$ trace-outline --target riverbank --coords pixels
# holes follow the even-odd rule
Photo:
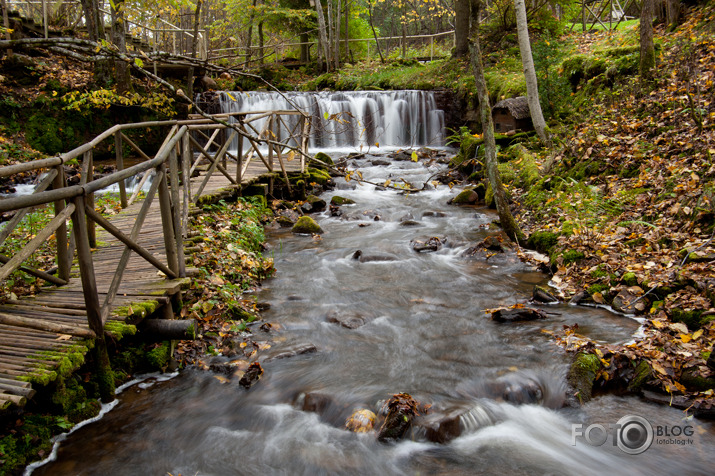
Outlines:
[[[715,375],[711,354],[715,340],[715,299],[714,244],[715,116],[714,91],[715,42],[711,33],[715,20],[712,9],[696,9],[676,32],[658,34],[662,47],[657,75],[652,84],[642,84],[635,78],[617,82],[609,88],[596,88],[570,122],[555,129],[555,149],[544,150],[533,140],[502,150],[499,167],[511,195],[513,209],[522,229],[531,237],[523,245],[548,255],[552,290],[562,301],[610,308],[618,312],[636,316],[643,321],[642,333],[630,344],[608,346],[579,335],[578,328],[569,328],[553,337],[568,350],[589,355],[578,362],[587,363],[594,392],[609,390],[643,392],[648,397],[703,415],[713,415]],[[594,82],[581,79],[575,89],[594,88]]]

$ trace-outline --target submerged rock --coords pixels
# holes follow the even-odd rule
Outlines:
[[[358,261],[362,263],[367,262],[395,261],[399,260],[396,256],[379,254],[373,255],[365,255],[362,250],[356,250],[352,256],[352,259]]]
[[[375,318],[356,313],[342,313],[338,311],[331,311],[326,318],[327,322],[340,324],[342,326],[349,329],[356,329],[363,326],[373,320]]]
[[[628,314],[639,314],[644,312],[648,307],[648,302],[641,297],[644,293],[643,289],[637,286],[631,286],[621,290],[614,298],[612,302],[612,306],[616,311]]]
[[[384,408],[388,413],[380,429],[377,437],[379,441],[383,441],[401,439],[410,427],[414,418],[418,412],[418,404],[409,394],[401,393],[392,396],[385,404]]]
[[[533,320],[544,319],[547,317],[545,313],[537,309],[522,307],[524,308],[499,309],[493,312],[491,318],[497,322],[506,322],[529,321]]]
[[[277,348],[273,348],[268,350],[261,356],[260,361],[265,362],[286,358],[294,357],[300,355],[317,352],[317,349],[315,345],[309,342],[299,342]]]
[[[255,362],[250,364],[248,368],[242,378],[240,379],[239,384],[244,388],[248,389],[256,383],[260,379],[264,372],[259,362]]]
[[[541,286],[534,286],[532,297],[531,301],[534,302],[550,304],[559,302],[559,299],[552,294],[549,290]]]
[[[410,242],[413,250],[419,253],[422,252],[433,252],[437,251],[447,242],[447,238],[431,237],[425,241],[413,240]]]
[[[366,409],[360,409],[353,412],[350,417],[346,421],[345,426],[347,429],[356,433],[367,433],[373,430],[376,419],[375,413]]]
[[[344,197],[336,195],[331,198],[330,204],[333,205],[339,206],[346,205],[355,204],[355,201],[349,198]]]
[[[316,221],[310,217],[303,216],[296,222],[291,231],[297,234],[322,234],[323,232],[322,228],[318,225]]]

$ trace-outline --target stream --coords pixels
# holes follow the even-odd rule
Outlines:
[[[149,379],[120,393],[117,405],[103,418],[72,433],[60,446],[56,460],[34,470],[33,475],[324,475],[611,474],[711,474],[715,463],[715,428],[711,422],[684,418],[680,411],[632,397],[603,395],[580,407],[564,406],[565,378],[571,358],[542,331],[560,331],[563,325],[579,324],[580,332],[604,342],[628,342],[640,327],[636,320],[601,309],[560,305],[547,307],[548,320],[503,324],[491,321],[483,310],[528,300],[534,284],[545,284],[548,278],[515,259],[502,255],[488,259],[463,257],[463,251],[485,237],[495,213],[487,209],[446,205],[458,190],[443,186],[408,195],[349,182],[322,198],[338,195],[355,200],[356,204],[342,207],[343,217],[332,217],[327,211],[315,217],[325,232],[320,239],[293,235],[286,229],[272,229],[269,234],[278,273],[258,291],[258,300],[272,304],[262,319],[275,325],[270,334],[253,327],[255,339],[270,342],[271,348],[260,354],[268,357],[303,344],[313,344],[318,351],[263,362],[264,377],[248,391],[234,381],[223,383],[210,372],[188,369],[168,380]],[[398,442],[378,443],[374,433],[353,433],[344,429],[345,421],[355,409],[366,408],[377,413],[385,399],[404,391],[436,411],[461,408],[460,435],[445,443],[431,442],[417,429]],[[572,437],[592,425],[612,426],[627,415],[646,417],[656,434],[651,448],[639,455],[627,454],[616,445],[613,430],[602,445],[590,445],[583,436]],[[370,181],[405,179],[418,187],[441,166],[406,161],[372,167],[370,156],[354,163]],[[447,236],[448,245],[433,253],[415,253],[409,241]],[[328,320],[332,316],[348,316],[366,323],[352,330]],[[351,258],[358,248],[366,256],[390,257],[391,261],[359,261]],[[600,427],[591,427],[590,440],[598,444]],[[418,223],[403,227],[406,218]]]

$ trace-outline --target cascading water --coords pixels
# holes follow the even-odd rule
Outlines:
[[[177,474],[207,476],[238,475],[383,475],[551,474],[556,475],[711,474],[715,463],[715,425],[699,420],[684,420],[682,411],[641,401],[637,397],[601,396],[580,407],[563,407],[566,392],[564,376],[572,359],[543,332],[559,332],[564,325],[578,324],[580,332],[603,342],[626,342],[639,327],[635,320],[599,309],[563,305],[550,307],[549,319],[501,325],[485,317],[485,309],[527,300],[534,285],[549,279],[510,258],[465,259],[463,251],[486,235],[494,214],[488,210],[446,205],[456,191],[442,186],[410,194],[342,181],[336,191],[324,195],[328,201],[335,194],[355,200],[338,218],[327,212],[315,216],[325,232],[318,240],[275,227],[270,233],[278,275],[264,284],[257,298],[272,305],[262,316],[279,330],[264,331],[252,325],[255,340],[271,346],[262,356],[279,355],[292,346],[311,343],[315,352],[262,361],[266,374],[247,392],[233,380],[226,384],[207,371],[188,369],[172,380],[133,386],[119,397],[121,402],[99,422],[84,427],[68,436],[59,448],[56,461],[37,469],[33,476],[64,474],[97,475]],[[458,411],[452,441],[432,442],[422,426],[399,442],[380,443],[373,433],[353,433],[345,429],[346,418],[358,407],[378,411],[385,399],[396,392],[408,392],[421,402],[433,404],[432,413]],[[632,455],[616,447],[612,430],[604,443],[594,430],[590,444],[572,428],[615,424],[625,415],[642,415],[659,427],[692,433],[675,444],[658,437],[645,453]],[[441,166],[406,161],[374,166],[376,157],[368,155],[349,162],[374,184],[401,177],[420,188]],[[415,253],[410,241],[445,235],[451,245],[432,253]],[[365,325],[349,329],[330,320],[334,317],[356,318]],[[389,262],[352,259],[358,248],[367,256],[390,256]]]
[[[404,147],[442,147],[445,142],[445,128],[444,111],[437,109],[434,93],[430,91],[409,91],[295,92],[278,93],[274,92],[223,92],[220,97],[222,112],[238,112],[284,110],[299,110],[311,116],[312,131],[309,148],[327,151],[356,151],[363,152]],[[287,125],[281,125],[279,138],[284,138],[297,126],[300,119],[296,116],[287,121]],[[258,120],[255,126],[259,132],[266,123]]]

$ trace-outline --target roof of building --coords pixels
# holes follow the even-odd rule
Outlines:
[[[494,105],[493,109],[501,108],[508,109],[511,115],[516,119],[524,119],[530,117],[530,112],[527,97],[523,96],[511,98],[500,101]]]

